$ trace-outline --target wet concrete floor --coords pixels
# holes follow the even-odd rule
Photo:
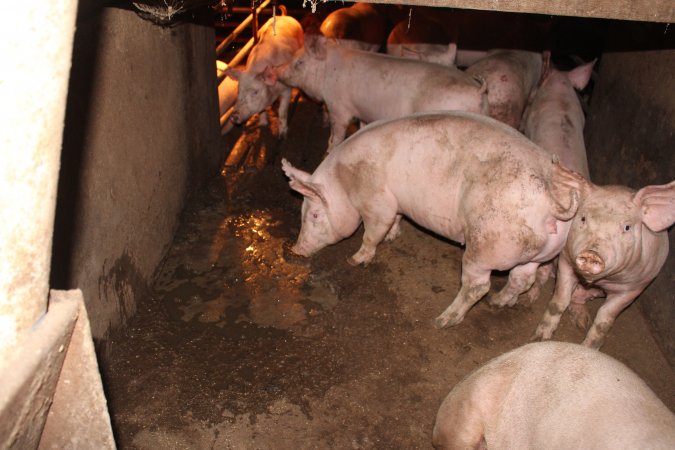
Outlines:
[[[462,248],[404,221],[400,238],[381,245],[372,265],[352,268],[345,260],[359,248],[361,232],[309,259],[296,257],[288,250],[299,230],[301,198],[291,191],[279,166],[282,155],[298,167],[311,171],[320,163],[328,137],[318,104],[300,101],[294,108],[287,140],[277,142],[269,128],[249,125],[224,137],[224,148],[244,149],[241,165],[226,168],[187,208],[171,249],[157,273],[151,297],[142,302],[128,328],[112,338],[102,367],[116,438],[121,449],[406,449],[431,448],[431,432],[437,408],[449,389],[461,378],[491,358],[528,342],[552,292],[550,282],[536,304],[496,310],[480,301],[457,327],[436,331],[431,320],[449,305],[458,289]],[[634,304],[619,317],[602,350],[633,368],[672,410],[675,406],[675,374],[658,349],[638,308]],[[585,334],[564,317],[554,339],[580,343]],[[504,284],[505,276],[493,275],[493,291]]]

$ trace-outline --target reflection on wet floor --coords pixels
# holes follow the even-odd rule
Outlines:
[[[291,256],[288,246],[289,233],[282,220],[285,213],[282,209],[251,207],[251,196],[246,187],[246,177],[256,175],[257,168],[269,153],[254,142],[242,142],[260,138],[255,132],[242,134],[234,148],[249,149],[239,156],[239,166],[226,166],[222,174],[227,198],[217,198],[190,215],[191,221],[178,234],[170,255],[165,262],[156,282],[157,293],[165,298],[163,303],[170,312],[170,316],[186,322],[210,323],[220,327],[233,323],[250,323],[258,326],[285,329],[301,323],[310,315],[317,315],[324,309],[333,307],[338,300],[336,290],[325,279],[310,276],[309,261]]]

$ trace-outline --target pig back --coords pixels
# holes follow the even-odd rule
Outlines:
[[[522,126],[524,134],[536,143],[559,157],[561,164],[589,179],[589,171],[583,133],[585,118],[580,102],[574,88],[563,73],[555,69],[551,71],[542,84],[536,90],[523,115]]]
[[[441,442],[461,433],[467,424],[447,421],[462,412],[464,417],[478,417],[487,447],[493,449],[557,449],[582,448],[587,449],[636,448],[665,449],[675,445],[675,417],[638,376],[621,363],[602,353],[576,344],[553,342],[541,342],[524,346],[493,359],[457,385],[445,399],[439,410],[434,431],[435,441]]]
[[[303,47],[304,35],[302,27],[298,21],[290,16],[278,16],[269,20],[260,28],[259,35],[260,38],[258,44],[253,47],[247,59],[246,70],[256,74],[263,72],[267,66],[276,66],[289,62],[292,58],[296,51]]]
[[[548,188],[552,164],[548,155],[515,130],[489,118],[477,114],[457,112],[417,113],[405,118],[379,122],[367,126],[336,148],[325,161],[330,166],[344,165],[352,168],[356,179],[344,180],[345,188],[352,197],[375,194],[371,190],[388,190],[397,198],[399,211],[417,223],[441,235],[462,243],[475,232],[484,232],[489,229],[509,240],[513,239],[512,234],[522,234],[521,227],[528,226],[543,242],[532,246],[531,256],[541,250],[546,236],[546,221],[551,218],[551,200]],[[565,239],[561,235],[562,241],[554,244],[558,252]]]

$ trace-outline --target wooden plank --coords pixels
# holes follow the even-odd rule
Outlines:
[[[377,3],[389,4],[461,8],[494,11],[530,13],[565,16],[587,17],[667,23],[675,22],[675,1],[671,0],[568,0],[562,1],[540,0],[407,0],[403,1],[393,0],[378,0]]]

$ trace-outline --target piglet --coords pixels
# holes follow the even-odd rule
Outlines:
[[[440,405],[433,430],[433,445],[439,449],[541,450],[598,449],[640,449],[663,450],[675,448],[675,416],[638,376],[627,367],[611,357],[576,344],[552,342],[525,345],[493,359],[456,385]]]
[[[279,99],[279,137],[285,137],[288,129],[287,120],[291,94],[291,88],[281,83],[265,83],[264,78],[265,68],[269,65],[278,65],[289,62],[297,50],[302,47],[304,37],[301,25],[293,18],[289,16],[280,16],[269,19],[259,30],[259,41],[252,49],[247,60],[245,71],[232,68],[226,69],[226,74],[238,82],[237,100],[231,119],[235,124],[241,124],[253,115],[263,111],[272,104],[275,100]],[[266,124],[266,116],[261,114],[261,124]]]
[[[481,77],[486,81],[488,92],[489,116],[518,129],[520,125],[521,118],[530,95],[542,76],[545,58],[542,54],[534,52],[521,50],[498,49],[489,51],[486,56],[469,66],[466,70],[468,74]]]
[[[575,291],[581,281],[585,286],[601,288],[606,294],[606,300],[600,308],[582,344],[595,349],[601,346],[608,331],[621,311],[633,302],[657,275],[665,262],[669,248],[667,229],[675,222],[675,181],[662,185],[647,186],[636,192],[623,186],[596,186],[577,174],[576,178],[581,194],[582,200],[569,232],[566,243],[559,258],[555,292],[541,322],[533,335],[533,339],[550,339],[559,322],[561,315],[568,307],[572,298],[577,304],[585,302],[584,289]]]
[[[495,304],[508,305],[532,285],[538,265],[559,253],[565,241],[569,223],[577,209],[578,195],[567,182],[568,171],[551,162],[551,156],[515,130],[488,117],[470,113],[453,111],[421,113],[393,120],[376,122],[365,127],[335,148],[322,162],[313,174],[301,171],[283,159],[282,168],[290,180],[290,187],[304,196],[300,234],[292,250],[299,255],[308,256],[353,234],[363,220],[364,232],[361,248],[347,261],[352,265],[367,264],[374,258],[377,245],[383,240],[393,240],[400,232],[399,223],[403,214],[436,234],[466,245],[462,263],[461,287],[453,302],[435,321],[437,328],[460,323],[467,311],[489,291],[491,270],[510,270],[508,282],[495,297]]]

